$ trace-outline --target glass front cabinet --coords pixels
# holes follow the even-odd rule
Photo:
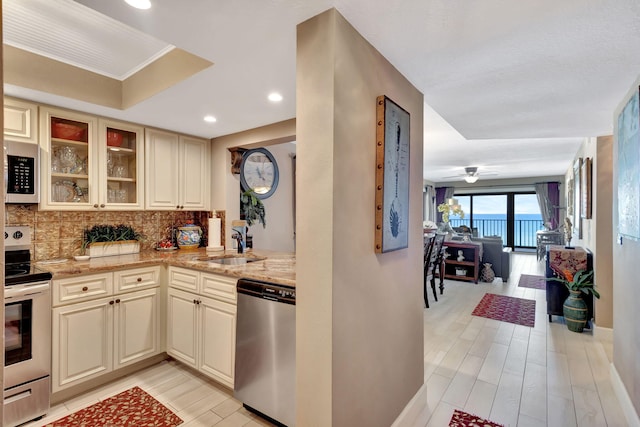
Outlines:
[[[40,112],[41,174],[42,183],[40,199],[40,208],[44,210],[130,210],[143,209],[144,199],[140,193],[143,187],[143,166],[144,128],[132,124],[100,118],[55,108],[41,107]]]

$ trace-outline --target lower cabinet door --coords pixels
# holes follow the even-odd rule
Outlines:
[[[202,302],[198,305],[200,324],[200,347],[201,351],[198,366],[200,371],[231,388],[234,386],[236,319],[236,306],[209,298],[199,297]]]
[[[167,353],[178,360],[197,369],[197,309],[199,296],[186,292],[171,288],[169,288],[167,298]]]
[[[159,287],[146,290],[115,296],[114,329],[115,333],[114,348],[114,370],[160,353],[160,302]]]
[[[112,370],[113,340],[113,310],[110,303],[114,299],[110,297],[56,308],[53,309],[52,348],[52,393],[80,383],[91,378],[99,376]]]

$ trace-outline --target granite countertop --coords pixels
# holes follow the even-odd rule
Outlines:
[[[89,274],[161,264],[169,266],[174,266],[195,269],[200,271],[220,274],[233,277],[254,279],[291,286],[295,286],[295,254],[260,250],[252,250],[242,255],[233,250],[206,253],[205,247],[196,250],[154,251],[143,251],[137,254],[92,258],[86,261],[76,261],[72,259],[54,263],[46,261],[42,261],[35,263],[39,268],[51,272],[54,280],[82,274]],[[227,255],[253,257],[262,257],[266,259],[239,265],[224,265],[200,259],[204,257],[222,256]]]

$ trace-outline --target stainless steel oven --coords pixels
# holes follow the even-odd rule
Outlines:
[[[30,261],[30,227],[5,227],[5,321],[4,334],[5,338],[4,395],[4,410],[3,425],[7,427],[14,426],[45,415],[49,408],[50,394],[51,334],[51,274],[37,269]]]

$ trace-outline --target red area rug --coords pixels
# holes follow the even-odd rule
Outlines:
[[[456,409],[449,423],[449,427],[504,427],[503,425],[492,422],[476,416]]]
[[[179,417],[139,387],[133,388],[106,399],[47,425],[44,427],[148,427],[173,427],[184,423]]]
[[[526,326],[533,327],[535,320],[535,300],[531,300],[493,294],[491,293],[486,293],[480,302],[475,308],[471,315],[493,319]]]
[[[546,290],[546,281],[545,277],[537,275],[531,275],[521,274],[518,285],[520,287],[539,289]]]

